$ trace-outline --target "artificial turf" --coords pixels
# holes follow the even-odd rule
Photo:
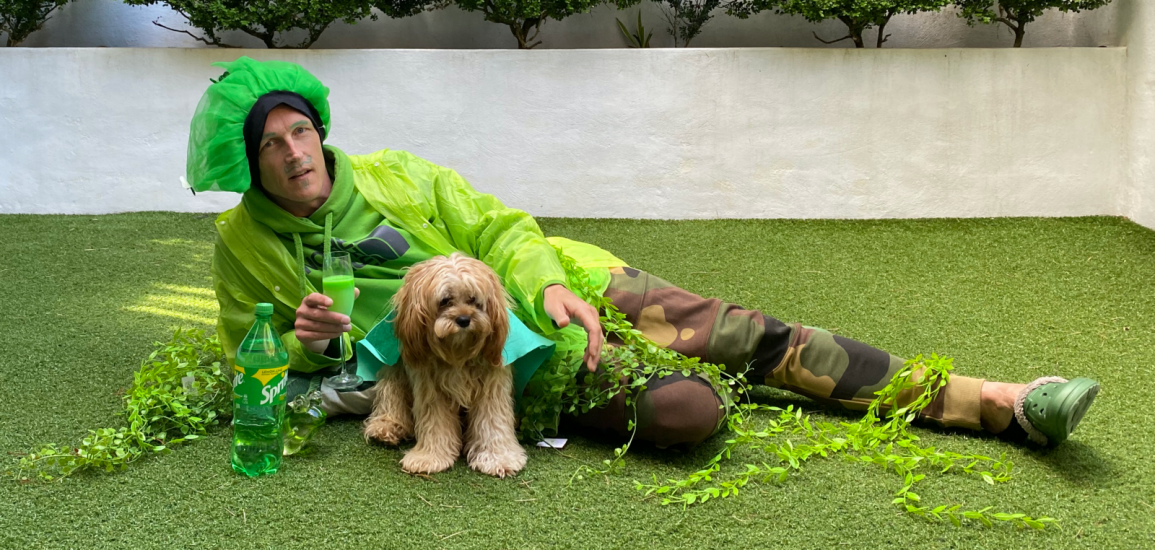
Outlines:
[[[1062,528],[1043,532],[931,524],[901,514],[889,502],[902,479],[869,465],[814,459],[783,485],[752,486],[739,496],[687,509],[664,507],[634,491],[633,480],[684,476],[710,458],[725,437],[715,437],[690,453],[634,448],[624,475],[568,483],[576,467],[610,457],[614,442],[574,438],[562,452],[530,447],[528,467],[514,479],[490,479],[462,465],[428,480],[404,475],[396,464],[403,451],[365,445],[354,419],[334,419],[318,436],[310,455],[288,459],[282,472],[253,480],[237,476],[228,467],[228,428],[162,456],[147,457],[120,473],[78,475],[62,482],[21,484],[0,478],[0,548],[186,548],[623,548],[627,547],[764,548],[1142,548],[1155,546],[1155,469],[1152,465],[1152,359],[1155,346],[1155,233],[1122,218],[843,221],[758,220],[668,221],[541,219],[543,231],[601,245],[633,265],[698,293],[720,297],[789,321],[821,326],[903,356],[934,352],[955,357],[956,374],[1020,382],[1044,375],[1096,377],[1104,388],[1078,431],[1058,449],[1038,450],[971,433],[918,428],[923,443],[961,452],[1007,456],[1015,463],[1015,479],[994,487],[964,476],[931,476],[919,486],[924,502],[985,506],[1059,518]],[[16,454],[40,443],[76,441],[90,428],[120,425],[121,395],[140,361],[173,325],[210,328],[216,308],[209,277],[213,232],[211,215],[140,213],[103,216],[0,216],[1,241],[0,332],[5,343],[0,360],[0,451]],[[846,419],[786,393],[766,389],[755,394],[762,402],[800,405],[818,417]]]

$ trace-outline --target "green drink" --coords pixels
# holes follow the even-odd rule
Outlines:
[[[351,258],[348,252],[332,252],[324,258],[322,277],[323,293],[334,302],[328,310],[350,316],[352,312],[356,293]],[[347,340],[347,333],[341,333],[339,345],[342,355],[341,359],[343,363],[340,374],[323,379],[329,388],[339,391],[355,390],[363,381],[360,377],[348,371]]]
[[[346,315],[350,315],[352,311],[354,303],[355,293],[354,287],[355,283],[354,277],[350,275],[337,275],[323,278],[323,293],[334,301],[329,309]]]

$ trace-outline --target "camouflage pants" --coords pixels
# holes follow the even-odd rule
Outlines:
[[[781,388],[827,404],[863,411],[902,366],[905,360],[862,343],[817,328],[783,323],[775,318],[716,299],[705,299],[640,270],[612,267],[610,284],[605,294],[647,338],[664,347],[726,367],[727,372],[736,373],[745,370],[748,382]],[[724,412],[718,408],[722,401],[709,385],[693,376],[688,379],[678,374],[650,382],[637,401],[638,438],[661,447],[698,444],[720,428]],[[979,403],[983,380],[953,375],[933,403],[922,412],[922,417],[943,426],[981,429]],[[587,430],[625,435],[628,421],[633,418],[633,411],[628,411],[620,394],[608,406],[565,420]],[[900,397],[900,405],[917,397],[914,393]]]

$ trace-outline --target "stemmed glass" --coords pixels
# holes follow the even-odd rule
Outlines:
[[[323,273],[323,293],[331,299],[333,303],[329,310],[341,313],[347,316],[351,315],[355,297],[355,284],[350,256],[348,252],[333,252],[328,256],[324,258]],[[326,383],[335,390],[353,390],[362,383],[363,379],[354,373],[348,371],[348,358],[346,354],[348,334],[343,332],[340,337],[339,344],[342,362],[340,374],[325,379]]]

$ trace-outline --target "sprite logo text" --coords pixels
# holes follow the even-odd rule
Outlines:
[[[240,405],[254,406],[280,405],[285,403],[284,389],[287,382],[287,365],[273,368],[249,368],[234,365],[233,392],[234,402]]]

